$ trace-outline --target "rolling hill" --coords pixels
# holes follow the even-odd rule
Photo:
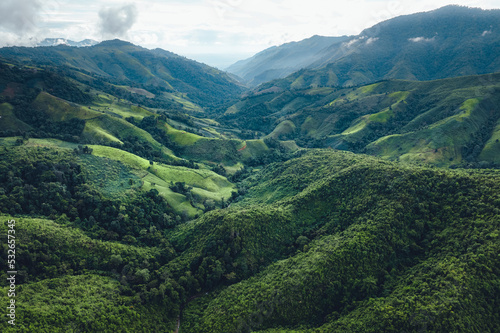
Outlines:
[[[500,332],[500,73],[476,73],[496,70],[497,12],[450,7],[391,20],[365,32],[367,38],[325,39],[318,37],[260,54],[274,65],[286,53],[292,61],[314,61],[324,71],[305,69],[240,96],[243,89],[224,73],[163,50],[148,50],[117,40],[82,48],[66,47],[0,48],[0,233],[5,241],[0,246],[0,279],[7,281],[15,268],[15,297],[10,294],[12,285],[0,285],[0,302],[6,308],[15,298],[16,326],[0,320],[0,332],[308,332]],[[443,47],[433,62],[407,45],[435,42]],[[384,45],[390,54],[375,74],[370,46]],[[322,58],[332,52],[323,42],[350,51],[348,58]],[[381,75],[414,73],[404,79],[374,79]],[[245,64],[265,71],[255,59]],[[464,33],[464,43],[458,45],[457,33]],[[433,36],[425,33],[450,26]],[[314,52],[299,51],[307,43]],[[343,77],[338,69],[350,68]]]
[[[482,163],[498,163],[498,127],[500,116],[499,104],[500,74],[489,74],[423,82],[396,80],[381,81],[370,85],[348,88],[313,88],[300,90],[257,93],[250,95],[228,109],[221,119],[234,126],[243,126],[280,140],[294,139],[302,146],[328,147],[366,153],[393,160],[397,159],[419,163],[423,162],[441,166],[463,165],[469,162]]]
[[[498,203],[497,172],[457,172],[404,166],[350,153],[323,150],[310,152],[281,164],[269,166],[245,182],[249,192],[228,209],[207,214],[193,223],[179,226],[171,238],[174,247],[183,250],[182,254],[167,265],[174,276],[194,277],[201,285],[211,289],[219,280],[230,286],[220,288],[189,302],[183,312],[181,327],[184,332],[383,332],[419,332],[423,327],[432,332],[451,331],[495,331],[498,327],[499,286],[498,279]],[[485,195],[480,199],[476,194],[478,190]],[[482,204],[470,200],[484,200]],[[190,267],[189,273],[181,267]]]

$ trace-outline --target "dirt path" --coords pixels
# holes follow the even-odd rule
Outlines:
[[[242,151],[246,149],[247,148],[247,144],[245,142],[245,144],[242,148],[238,149],[238,151]]]

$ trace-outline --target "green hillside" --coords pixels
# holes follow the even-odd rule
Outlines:
[[[0,332],[180,332],[184,333],[301,332],[500,332],[500,76],[498,72],[498,12],[452,6],[433,11],[387,20],[355,37],[317,38],[268,50],[236,67],[256,83],[311,61],[321,70],[303,69],[282,80],[269,82],[252,91],[244,91],[228,74],[161,49],[149,50],[117,39],[89,47],[0,47],[0,232],[2,236],[0,268],[0,303],[6,310],[15,299],[15,327],[5,317],[0,323]],[[10,276],[15,274],[15,297]]]
[[[160,49],[150,50],[120,40],[104,41],[94,46],[81,48],[64,46],[31,48],[5,47],[0,49],[0,56],[12,62],[52,68],[56,68],[60,71],[78,81],[115,95],[119,95],[137,103],[152,107],[169,107],[181,109],[185,103],[189,111],[200,110],[197,105],[204,107],[215,107],[227,100],[236,98],[243,89],[225,73],[208,66]]]
[[[499,102],[500,80],[499,73],[423,82],[407,81],[383,81],[365,86],[349,88],[317,88],[292,91],[273,92],[262,94],[254,93],[228,109],[220,119],[233,126],[245,126],[252,130],[262,132],[276,138],[293,138],[302,146],[329,147],[366,153],[392,160],[399,159],[415,163],[429,163],[440,166],[461,165],[472,163],[496,163],[496,125],[500,118]]]
[[[204,216],[192,225],[180,226],[172,241],[175,247],[187,248],[183,254],[169,265],[180,267],[195,261],[201,268],[191,272],[199,281],[208,267],[213,267],[213,273],[204,279],[211,286],[217,278],[231,285],[190,303],[186,309],[182,329],[187,332],[229,332],[248,331],[283,332],[417,332],[423,329],[434,332],[455,331],[496,331],[500,324],[496,310],[500,304],[498,223],[499,202],[498,173],[468,173],[407,167],[347,153],[318,151],[279,165],[270,166],[248,181],[249,192],[235,208]],[[191,239],[202,240],[193,245]],[[475,195],[479,192],[483,194],[481,199]]]
[[[247,59],[241,60],[230,66],[225,70],[240,77],[251,86],[254,87],[277,78],[282,78],[321,59],[323,55],[322,51],[333,45],[339,45],[350,38],[346,36],[340,37],[326,37],[316,35],[301,41],[288,43],[279,46],[275,46],[260,52],[252,57]]]
[[[35,331],[40,332],[66,332],[78,329],[88,331],[104,331],[117,330],[131,332],[139,330],[171,329],[175,326],[174,307],[151,303],[143,305],[126,290],[131,288],[119,283],[116,274],[116,270],[137,260],[150,260],[153,266],[158,266],[157,260],[165,260],[165,256],[159,248],[141,248],[117,243],[93,240],[77,229],[59,224],[49,220],[25,218],[15,218],[16,222],[15,226],[18,255],[18,270],[22,272],[18,275],[16,320],[17,324],[13,330],[4,320],[0,325],[3,332]],[[8,301],[6,288],[2,288],[0,299],[3,304]],[[2,223],[0,227],[2,234],[7,234],[7,223]],[[12,220],[14,217],[1,215],[3,221]],[[136,270],[129,268],[131,281]],[[3,272],[2,277],[7,278]]]

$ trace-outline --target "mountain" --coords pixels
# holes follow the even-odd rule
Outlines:
[[[230,126],[243,127],[278,140],[295,140],[300,146],[330,147],[366,153],[393,160],[397,159],[419,163],[423,162],[441,166],[462,165],[469,163],[499,163],[500,147],[497,142],[500,125],[499,93],[500,89],[500,74],[491,74],[421,82],[417,81],[388,80],[364,86],[349,88],[318,88],[287,90],[271,90],[251,94],[228,109],[218,120]]]
[[[346,37],[334,37],[314,36],[299,42],[293,42],[269,48],[255,55],[251,58],[239,61],[227,68],[226,71],[234,74],[244,79],[247,84],[251,86],[256,86],[262,83],[278,78],[284,77],[298,70],[309,66],[323,57],[321,51],[333,45],[339,45],[350,38]]]
[[[500,71],[500,10],[486,10],[455,6],[447,6],[433,11],[397,17],[380,23],[362,32],[358,35],[339,39],[329,47],[317,51],[311,62],[298,64],[295,68],[305,68],[290,75],[284,79],[263,84],[259,89],[264,90],[276,86],[298,89],[316,86],[349,86],[369,83],[384,79],[429,80],[467,75],[482,74]],[[255,59],[244,61],[240,67],[236,67],[236,72],[250,78],[261,75],[259,68],[277,69],[281,59],[288,61],[286,57],[280,56],[268,62],[265,58],[257,67],[255,63],[257,55]],[[293,63],[286,66],[293,67]]]
[[[65,45],[32,48],[22,47],[0,48],[0,57],[15,63],[26,64],[32,64],[56,68],[75,79],[99,89],[115,94],[119,91],[124,96],[143,104],[153,107],[174,107],[190,109],[199,111],[200,107],[215,107],[237,97],[243,89],[236,82],[225,73],[211,67],[163,50],[149,50],[120,40],[104,41],[91,47],[70,47]]]
[[[55,46],[60,45],[64,45],[76,47],[84,47],[93,46],[99,43],[98,41],[87,39],[77,42],[63,38],[45,38],[45,39],[37,44],[37,46],[42,47]]]

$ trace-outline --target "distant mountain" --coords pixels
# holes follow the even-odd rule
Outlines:
[[[352,36],[339,43],[335,43],[318,53],[315,60],[307,64],[300,64],[306,69],[294,73],[281,81],[266,83],[259,89],[263,90],[276,86],[284,88],[301,89],[312,86],[349,86],[369,83],[385,79],[429,80],[467,75],[483,74],[500,71],[500,10],[486,10],[456,6],[447,6],[433,11],[397,17],[380,23],[364,31],[357,36]],[[238,69],[239,73],[244,73],[248,77],[260,75],[260,71],[254,71],[250,66]],[[279,58],[275,58],[272,62],[279,63]]]
[[[278,46],[274,46],[259,53],[250,58],[243,60],[237,62],[226,69],[229,72],[243,78],[246,83],[252,86],[256,86],[264,82],[279,78],[282,78],[298,70],[309,66],[313,63],[321,59],[325,56],[321,51],[335,45],[339,45],[343,42],[349,39],[349,37],[326,37],[317,35],[310,38],[297,42],[288,43]]]
[[[54,67],[75,79],[109,93],[116,94],[116,90],[122,90],[119,94],[150,107],[183,107],[194,110],[200,110],[199,106],[204,107],[213,107],[239,96],[243,88],[227,74],[214,68],[161,49],[151,50],[143,48],[121,40],[109,40],[90,47],[72,47],[65,45],[32,48],[24,47],[9,47],[0,49],[0,57],[15,63],[43,66]],[[129,96],[131,92],[135,95]]]
[[[50,46],[64,45],[78,47],[87,47],[95,45],[99,43],[100,42],[90,39],[86,39],[79,42],[77,42],[63,38],[47,38],[37,44],[37,46],[45,47]]]

